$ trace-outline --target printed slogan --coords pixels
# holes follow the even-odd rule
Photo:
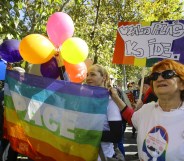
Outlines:
[[[122,63],[121,62],[120,58],[123,59],[123,57],[133,56],[133,57],[141,59],[140,58],[152,59],[154,58],[165,59],[165,58],[177,60],[182,62],[184,59],[182,55],[184,48],[182,44],[184,43],[184,22],[183,20],[179,20],[177,21],[173,21],[151,22],[139,22],[141,23],[122,22],[120,26],[118,28],[118,34],[115,47],[113,62],[119,64],[126,64],[126,62]],[[121,38],[122,40],[119,39]],[[122,56],[117,56],[120,55]]]

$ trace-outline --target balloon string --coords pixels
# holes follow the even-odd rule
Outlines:
[[[60,75],[60,79],[63,80],[65,80],[64,74],[65,70],[65,67],[63,65],[62,67],[58,67]]]
[[[59,53],[59,49],[56,49],[57,52],[56,52],[55,56],[57,63],[60,75],[60,79],[63,80],[65,80],[64,74],[65,70],[65,65],[64,67],[63,63],[64,65],[63,60],[61,57]]]

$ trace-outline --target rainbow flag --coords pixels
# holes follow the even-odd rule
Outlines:
[[[151,67],[155,63],[163,59],[172,59],[184,63],[184,31],[183,33],[184,27],[184,20],[180,20],[176,21],[166,21],[156,22],[158,21],[150,22],[119,22],[118,25],[117,35],[116,40],[114,53],[113,58],[113,63],[118,64],[123,64],[146,67]]]
[[[106,113],[109,96],[108,90],[104,88],[84,85],[64,81],[41,77],[24,73],[20,73],[8,70],[6,74],[5,87],[5,135],[9,140],[14,150],[29,157],[35,161],[93,161],[97,160],[99,147]]]

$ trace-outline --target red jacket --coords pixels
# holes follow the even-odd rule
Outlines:
[[[122,114],[123,119],[127,121],[129,125],[132,125],[132,123],[131,119],[134,112],[133,108],[126,106],[125,109],[124,108],[121,112],[121,116]]]

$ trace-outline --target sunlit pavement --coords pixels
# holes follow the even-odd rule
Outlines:
[[[125,153],[125,157],[126,161],[138,161],[138,156],[136,155],[137,153],[137,148],[136,137],[136,133],[135,136],[132,136],[132,127],[128,126],[127,125],[126,130],[124,136],[124,141]]]

